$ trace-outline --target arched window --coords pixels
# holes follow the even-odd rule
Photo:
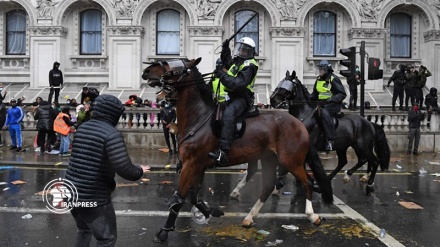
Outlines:
[[[402,13],[395,13],[390,16],[390,57],[401,58],[411,58],[411,18],[409,15]]]
[[[94,10],[90,9],[92,10],[87,10],[81,13],[80,36],[81,34],[81,46],[80,53],[84,55],[98,55],[102,54],[102,12],[98,10]]]
[[[255,51],[258,55],[259,49],[259,19],[258,15],[251,20],[249,24],[240,31],[235,37],[234,43],[235,43],[239,40],[244,37],[247,37],[252,38],[255,43],[256,47],[255,46]],[[246,23],[250,18],[256,14],[256,12],[249,10],[243,10],[235,13],[234,24],[235,29],[234,33]]]
[[[25,55],[26,51],[26,15],[25,11],[21,10],[14,10],[7,13],[6,18],[6,55]]]
[[[157,55],[180,55],[180,14],[178,11],[167,9],[168,10],[163,10],[157,13],[157,45],[156,43],[157,51]]]
[[[326,11],[320,11],[313,14],[313,56],[336,56],[336,16],[334,13]]]

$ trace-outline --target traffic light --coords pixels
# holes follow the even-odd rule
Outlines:
[[[349,79],[353,78],[355,75],[356,68],[355,70],[356,62],[356,47],[349,47],[351,48],[346,48],[340,49],[340,54],[341,54],[347,57],[347,59],[341,60],[340,59],[340,64],[348,68],[346,69],[348,70],[340,70],[340,74],[343,76],[348,78]]]
[[[383,77],[383,70],[380,70],[379,68],[381,64],[380,59],[376,58],[369,58],[368,61],[368,79],[371,80],[382,79]]]

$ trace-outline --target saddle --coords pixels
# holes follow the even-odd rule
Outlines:
[[[260,114],[258,109],[255,105],[250,105],[237,119],[235,126],[235,130],[234,132],[235,134],[234,139],[236,139],[242,137],[246,129],[246,119],[258,116]],[[222,104],[218,104],[218,105],[215,111],[215,116],[211,121],[211,128],[213,132],[216,137],[220,138],[222,126],[222,119],[223,109]]]

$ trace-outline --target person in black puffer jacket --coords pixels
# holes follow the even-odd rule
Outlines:
[[[46,151],[51,152],[51,145],[55,138],[55,134],[53,128],[53,123],[57,115],[55,111],[51,106],[48,101],[42,101],[36,111],[34,118],[37,122],[37,129],[38,133],[37,138],[37,144],[40,148],[40,152],[43,153]],[[47,143],[46,140],[46,134],[47,136]]]
[[[125,179],[133,181],[140,179],[144,173],[149,171],[150,166],[135,166],[129,157],[124,140],[121,133],[115,127],[125,109],[119,99],[111,95],[100,95],[95,100],[92,106],[92,119],[82,124],[76,132],[73,140],[71,156],[65,177],[70,182],[74,185],[78,193],[78,202],[94,206],[96,207],[74,207],[71,211],[78,227],[75,246],[90,246],[92,232],[97,241],[97,246],[115,246],[117,236],[115,212],[111,200],[111,194],[116,186],[114,178],[116,173]]]

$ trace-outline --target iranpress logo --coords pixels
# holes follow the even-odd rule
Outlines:
[[[72,208],[72,204],[77,204],[78,200],[78,193],[76,188],[70,181],[60,178],[51,181],[45,186],[43,195],[42,196],[43,201],[46,202],[46,207],[52,212],[59,214],[63,214],[69,212]]]
[[[52,212],[59,214],[63,214],[69,212],[73,207],[82,208],[86,208],[97,207],[97,202],[78,202],[78,193],[76,188],[73,183],[65,179],[59,178],[51,181],[45,186],[44,191],[42,195],[43,202],[46,202],[46,207]]]

